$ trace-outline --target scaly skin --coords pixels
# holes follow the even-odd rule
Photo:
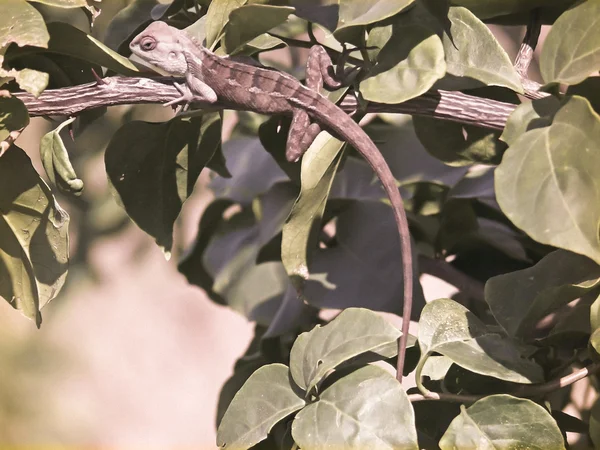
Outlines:
[[[169,104],[197,102],[214,103],[218,100],[225,108],[248,110],[263,114],[282,114],[293,115],[294,119],[288,140],[287,158],[294,161],[306,150],[318,132],[319,127],[306,127],[309,118],[353,146],[365,159],[379,178],[391,202],[401,244],[404,288],[404,300],[402,334],[399,347],[397,379],[401,381],[412,307],[413,275],[410,233],[401,195],[387,163],[376,146],[360,126],[338,107],[318,92],[305,86],[292,76],[282,72],[241,63],[232,59],[217,56],[196,42],[185,33],[162,22],[153,22],[130,43],[131,51],[144,60],[174,76],[185,78],[186,86],[176,85],[183,96]],[[321,67],[317,70],[327,79],[327,67]]]

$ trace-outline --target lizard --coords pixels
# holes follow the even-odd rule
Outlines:
[[[186,108],[192,101],[211,105],[217,102],[226,108],[251,111],[268,115],[283,114],[292,116],[286,147],[286,157],[290,162],[297,161],[310,146],[323,127],[354,147],[370,165],[382,184],[391,204],[400,239],[401,249],[404,299],[401,335],[399,344],[397,379],[401,382],[411,314],[413,287],[413,270],[409,227],[400,192],[388,165],[377,147],[362,128],[342,110],[319,92],[324,85],[329,88],[336,88],[341,85],[329,72],[332,66],[331,60],[322,46],[316,45],[310,49],[306,71],[306,85],[287,73],[244,63],[231,58],[216,55],[185,32],[160,21],[155,21],[131,40],[130,47],[132,53],[148,63],[175,77],[186,79],[184,85],[174,83],[182,96],[164,105],[184,104]]]

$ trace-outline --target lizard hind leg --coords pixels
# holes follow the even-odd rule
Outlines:
[[[311,123],[310,118],[307,112],[301,109],[293,109],[293,116],[288,135],[286,150],[286,159],[291,162],[297,161],[308,149],[321,130],[320,126],[316,123]]]
[[[322,89],[323,85],[330,89],[336,89],[341,87],[342,83],[336,79],[333,74],[333,65],[329,56],[323,47],[319,45],[313,45],[310,50],[307,61],[306,72],[306,84],[309,88],[318,92]]]

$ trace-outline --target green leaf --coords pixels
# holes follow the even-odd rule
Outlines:
[[[380,201],[353,201],[337,217],[335,245],[324,248],[319,248],[315,251],[310,265],[311,275],[305,286],[304,297],[309,304],[319,308],[343,309],[350,307],[363,307],[375,310],[401,314],[403,281],[401,274],[402,261],[398,235],[390,206]],[[424,303],[422,291],[417,275],[419,273],[416,259],[413,254],[414,278],[413,319],[417,318]]]
[[[229,19],[229,16],[232,11],[246,4],[249,0],[213,0],[210,4],[206,16],[206,26],[205,30],[206,34],[206,46],[209,48],[213,48],[215,44],[221,36]]]
[[[29,0],[27,1],[34,2],[45,4],[51,6],[65,8],[70,8],[87,7],[88,5],[87,0]]]
[[[13,69],[9,70],[3,69],[4,55],[10,43],[16,43],[19,47],[28,46],[33,46],[47,48],[49,37],[42,15],[33,7],[23,0],[3,0],[0,4],[0,79],[4,77],[14,78],[21,88],[37,96],[46,88],[49,79],[47,74],[26,68],[21,70]]]
[[[463,77],[478,81],[488,86],[503,86],[522,94],[523,88],[518,75],[509,57],[487,26],[466,8],[458,7],[451,7],[448,16],[451,22],[451,29],[450,36],[444,33],[443,42],[448,74],[458,77]],[[465,85],[454,87],[460,89],[474,87],[468,80]]]
[[[461,406],[461,414],[454,419],[439,443],[441,450],[448,450],[474,448],[481,450],[505,450],[521,448],[541,450],[564,450],[565,446],[561,431],[552,417],[543,407],[529,400],[516,398],[508,395],[492,395],[479,400],[468,408]]]
[[[502,210],[514,224],[539,242],[562,248],[585,255],[600,263],[600,117],[594,112],[586,98],[572,97],[557,111],[551,126],[526,132],[505,152],[502,162],[496,171],[495,183],[498,202]]]
[[[231,177],[227,179],[220,177],[216,178],[210,183],[210,187],[213,191],[216,197],[226,197],[243,204],[250,204],[256,197],[269,191],[275,184],[289,181],[289,179],[276,163],[269,153],[265,151],[258,139],[241,138],[230,140],[224,143],[223,150]]]
[[[431,353],[436,352],[448,357],[456,364],[466,369],[479,374],[517,383],[535,383],[543,380],[543,372],[537,364],[524,358],[518,348],[509,340],[498,334],[492,332],[472,313],[460,304],[448,299],[440,299],[429,303],[423,309],[419,323],[419,332],[418,339],[421,350],[422,359],[428,357]]]
[[[149,17],[153,20],[160,20],[174,0],[134,0],[114,15],[107,27],[103,41],[105,45],[118,52],[120,46],[142,25],[147,22]]]
[[[552,26],[544,43],[540,59],[540,68],[543,79],[547,83],[553,82],[571,84],[578,84],[590,75],[600,69],[600,0],[588,0],[563,13]]]
[[[290,354],[290,372],[296,384],[309,393],[329,372],[344,362],[366,352],[371,351],[395,341],[400,337],[401,333],[381,316],[367,309],[350,308],[343,311],[333,320],[328,324],[322,327],[318,325],[309,332],[302,333],[296,340]]]
[[[222,448],[236,450],[247,449],[265,439],[273,426],[279,421],[303,407],[306,403],[297,393],[297,389],[291,383],[288,367],[281,364],[271,364],[262,367],[254,372],[234,397],[222,419],[217,432],[217,445]]]
[[[300,448],[309,449],[333,448],[354,449],[393,449],[414,450],[418,449],[414,412],[406,394],[398,381],[381,367],[367,365],[337,381],[323,392],[317,401],[308,405],[298,413],[292,425],[293,438]]]
[[[600,77],[589,77],[579,84],[569,86],[566,94],[570,96],[578,95],[587,98],[590,103],[595,111],[600,114]]]
[[[40,154],[43,166],[51,182],[60,189],[75,195],[80,195],[83,191],[84,186],[82,180],[78,178],[72,165],[66,148],[60,135],[62,129],[76,120],[74,116],[58,126],[56,129],[46,134],[42,139],[40,145]]]
[[[561,106],[560,102],[555,96],[550,96],[545,98],[532,100],[518,105],[508,118],[506,125],[499,139],[510,145],[514,144],[518,137],[527,131],[537,128],[545,127],[551,124],[552,119]]]
[[[253,258],[246,259],[246,266],[239,271],[239,279],[230,285],[226,292],[221,293],[226,297],[228,305],[234,310],[239,312],[249,319],[265,326],[269,325],[278,309],[289,284],[289,280],[283,267],[280,262],[266,262],[258,265],[254,265],[255,253]],[[215,284],[215,290],[220,291],[218,284],[220,280],[217,277]]]
[[[23,0],[3,0],[0,4],[0,48],[7,47],[9,43],[14,43],[21,47],[28,45],[46,48],[48,43],[49,37],[42,15],[33,7]]]
[[[178,264],[178,269],[186,278],[188,283],[195,285],[203,289],[212,300],[221,304],[225,304],[225,301],[216,293],[212,289],[214,280],[206,269],[203,263],[203,255],[210,241],[223,219],[223,214],[234,203],[226,199],[217,199],[208,205],[202,214],[196,238],[192,248],[184,254]]]
[[[498,323],[503,327],[510,336],[519,337],[526,337],[534,331],[534,325],[544,317],[600,285],[600,269],[597,264],[585,257],[566,251],[558,250],[549,254],[534,266],[530,268],[494,277],[488,280],[485,287],[485,298]]]
[[[290,14],[294,13],[294,8],[288,7],[264,5],[253,5],[246,5],[231,11],[223,38],[224,49],[229,54],[233,54],[243,46],[255,38],[277,26],[285,22]]]
[[[171,248],[173,225],[181,209],[183,203],[191,193],[197,178],[204,165],[219,145],[221,120],[217,113],[195,117],[190,121],[177,118],[165,123],[151,123],[136,121],[126,124],[115,133],[106,150],[105,159],[107,173],[119,199],[129,215],[142,229],[155,238],[157,244],[169,252]]]
[[[12,145],[0,159],[0,178],[2,185],[0,192],[0,275],[0,295],[22,314],[36,322],[39,328],[42,319],[39,311],[51,300],[57,296],[63,286],[67,272],[69,255],[68,230],[69,216],[58,204],[47,186],[34,169],[28,156],[17,146]]]
[[[452,5],[463,6],[468,8],[478,17],[483,20],[494,17],[507,15],[522,12],[530,11],[536,8],[550,4],[561,5],[568,6],[569,0],[565,1],[561,0],[477,0],[451,0]]]
[[[506,147],[499,139],[500,132],[484,128],[424,117],[414,116],[413,123],[417,135],[425,148],[431,155],[451,166],[459,167],[475,163],[498,164]]]
[[[377,64],[367,78],[360,83],[360,91],[365,99],[371,101],[390,104],[401,103],[412,98],[417,97],[430,89],[437,80],[443,77],[446,71],[446,66],[442,41],[433,31],[412,21],[409,13],[398,16],[391,25],[376,28],[372,30],[367,41],[367,45],[382,48],[377,57]]]
[[[28,112],[22,101],[14,97],[4,97],[0,96],[0,141],[4,140],[14,131],[19,131],[29,124],[29,119]]]
[[[600,399],[597,399],[592,407],[589,422],[589,434],[595,448],[600,447]]]
[[[413,4],[415,0],[397,0],[393,1],[385,0],[339,0],[339,16],[337,28],[334,34],[339,39],[344,40],[343,37],[347,32],[349,28],[363,26],[382,21],[393,16]]]
[[[61,22],[54,22],[47,25],[51,37],[48,46],[48,52],[62,54],[74,57],[97,64],[124,75],[135,75],[140,72],[131,61],[123,56],[114,51],[93,37],[67,23]]]
[[[301,191],[289,215],[283,228],[281,251],[281,258],[288,274],[306,279],[309,275],[308,264],[308,253],[315,247],[318,234],[314,232],[321,227],[321,221],[332,184],[341,160],[341,151],[345,143],[324,132],[319,134],[303,157],[301,163]]]
[[[598,295],[596,299],[592,304],[590,308],[590,326],[592,331],[600,329],[600,295]]]

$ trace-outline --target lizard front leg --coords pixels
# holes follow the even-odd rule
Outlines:
[[[200,69],[194,58],[186,52],[183,52],[188,66],[188,70],[185,77],[186,83],[182,85],[178,83],[174,83],[175,86],[181,94],[181,97],[164,104],[164,106],[171,106],[180,104],[184,104],[183,108],[184,112],[188,108],[190,103],[195,102],[212,104],[217,102],[217,95],[214,90],[195,75],[201,73]]]
[[[319,124],[310,122],[310,118],[308,114],[305,110],[298,108],[293,109],[293,116],[288,135],[286,153],[286,159],[291,162],[295,162],[306,152],[321,130]],[[340,87],[341,83],[335,80],[329,73],[333,66],[331,60],[323,47],[316,45],[310,48],[306,69],[306,86],[312,90],[319,92],[322,88],[324,84],[329,88],[334,89]]]

